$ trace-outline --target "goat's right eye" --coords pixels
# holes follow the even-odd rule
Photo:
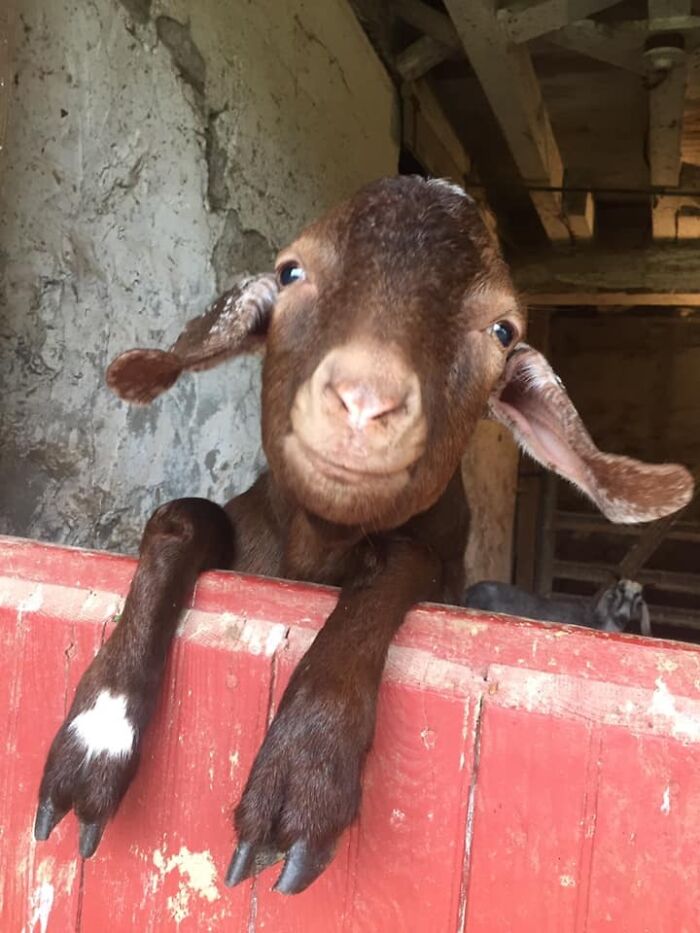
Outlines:
[[[280,286],[284,287],[305,279],[305,272],[299,263],[291,261],[282,265],[277,274]]]

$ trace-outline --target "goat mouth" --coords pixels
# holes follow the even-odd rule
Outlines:
[[[365,485],[369,483],[392,481],[408,478],[408,466],[402,465],[395,469],[374,469],[360,466],[356,463],[350,463],[332,459],[317,450],[306,443],[295,434],[287,435],[285,446],[288,454],[295,460],[301,460],[304,466],[311,469],[313,473],[322,475],[325,479],[346,485]]]

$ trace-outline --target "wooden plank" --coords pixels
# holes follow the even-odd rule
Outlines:
[[[676,49],[674,57],[668,59],[660,53],[659,57],[652,60],[648,79],[649,93],[649,138],[648,145],[651,185],[675,187],[679,184],[681,168],[681,150],[687,78],[687,59],[684,50]]]
[[[474,736],[483,682],[466,669],[431,657],[422,652],[404,648],[392,652],[381,692],[375,748],[365,768],[363,807],[359,823],[344,838],[333,865],[311,889],[295,899],[280,898],[269,890],[280,868],[274,868],[261,875],[254,885],[256,901],[255,929],[283,930],[287,933],[328,933],[330,920],[342,904],[344,930],[453,930],[463,904],[462,880],[468,812],[469,788],[472,780]],[[311,634],[292,630],[274,691],[278,703],[291,672],[311,641]],[[427,774],[441,775],[439,787],[425,781]],[[417,706],[417,690],[422,694]]]
[[[432,38],[452,51],[462,50],[461,42],[452,22],[449,17],[430,6],[421,0],[395,0],[393,5],[396,15],[419,31]]]
[[[562,305],[661,305],[700,306],[700,265],[697,261],[697,250],[691,246],[659,246],[653,248],[624,250],[585,248],[515,261],[511,266],[515,282],[529,303],[543,306]]]
[[[687,79],[687,57],[681,39],[678,46],[673,39],[667,42],[661,37],[654,37],[654,43],[645,53],[649,69],[647,81],[649,90],[649,132],[648,147],[651,184],[657,186],[677,186],[680,180],[683,125]],[[672,17],[682,17],[691,13],[691,0],[648,0],[649,23]],[[661,217],[654,219],[654,234],[666,238],[673,235],[664,222],[668,212],[663,212]]]
[[[602,24],[587,20],[583,20],[546,35],[547,41],[590,58],[639,75],[646,75],[648,68],[641,53],[639,39],[620,30],[616,30]]]
[[[603,517],[593,514],[571,512],[560,510],[555,514],[555,524],[558,529],[572,530],[581,533],[602,533],[607,535],[639,537],[649,525],[633,525],[612,523]],[[679,521],[668,530],[667,537],[671,540],[700,542],[700,523]]]
[[[554,564],[554,577],[561,579],[567,579],[594,582],[609,583],[617,578],[618,566],[610,564],[588,564],[574,561],[558,560]],[[653,585],[660,588],[676,592],[696,594],[700,591],[700,574],[695,574],[656,570],[638,570],[635,575],[635,579],[643,585]]]
[[[616,4],[620,0],[540,0],[534,4],[529,0],[521,0],[503,7],[498,12],[499,19],[512,42],[523,43],[547,34],[602,11]]]
[[[535,579],[537,550],[536,545],[542,481],[542,474],[523,475],[520,473],[515,528],[515,566],[514,583],[530,592],[535,590]]]
[[[37,846],[32,840],[32,826],[44,757],[57,725],[64,716],[66,696],[70,686],[69,669],[74,665],[87,665],[99,641],[99,630],[80,635],[57,629],[44,605],[41,584],[24,584],[20,581],[5,581],[0,588],[0,712],[4,733],[4,753],[0,777],[0,928],[4,930],[39,930],[56,933],[75,928],[79,911],[80,877],[81,872],[74,829],[66,824],[58,827],[51,851]]]
[[[537,552],[535,589],[538,594],[545,596],[549,595],[552,589],[554,561],[555,559],[555,534],[554,517],[556,510],[558,483],[557,476],[548,471],[544,474],[537,544]]]
[[[691,609],[681,609],[653,603],[649,604],[653,633],[656,637],[665,637],[662,627],[683,628],[700,632],[700,611]],[[555,591],[554,595],[578,602],[589,602],[591,597],[563,592]]]
[[[402,88],[402,98],[404,105],[404,143],[429,172],[437,177],[450,177],[459,184],[464,184],[464,177],[470,172],[471,161],[437,98],[426,80],[405,83]]]
[[[619,568],[620,576],[624,578],[633,578],[660,546],[667,537],[682,511],[665,517],[648,525],[638,540],[628,552],[620,563]]]
[[[176,929],[183,932],[222,928],[245,929],[249,924],[251,882],[231,893],[221,882],[234,847],[231,812],[240,795],[267,726],[276,651],[284,645],[285,626],[253,621],[242,627],[222,626],[217,618],[192,609],[187,617],[166,669],[165,684],[154,719],[145,736],[140,770],[95,858],[85,863],[81,920],[85,930],[100,930],[108,909],[110,933],[123,933],[144,928],[142,917],[162,918],[152,929]]]
[[[590,191],[565,191],[563,197],[563,209],[567,219],[567,223],[573,237],[579,241],[591,241],[594,235],[595,213],[595,207],[593,195]]]
[[[439,64],[451,57],[453,53],[451,49],[429,36],[423,36],[404,49],[396,58],[396,69],[405,81],[413,81],[422,77]]]
[[[692,699],[673,696],[660,672],[651,691],[525,669],[493,666],[490,673],[482,720],[467,933],[485,933],[497,930],[530,930],[542,933],[607,929],[629,933],[647,930],[656,933],[690,933],[700,912],[699,869],[691,854],[700,841],[700,826],[696,821],[688,832],[700,785],[700,703],[696,690]]]
[[[526,183],[560,189],[563,178],[563,164],[528,50],[512,43],[497,18],[495,0],[446,0],[446,7],[456,28],[468,58],[477,75],[501,128],[519,171]],[[549,238],[556,242],[569,242],[570,232],[562,216],[561,194],[557,191],[532,191],[531,198]]]
[[[700,844],[700,823],[696,817],[697,802],[700,797],[700,764],[697,745],[678,741],[669,742],[656,735],[634,735],[622,729],[607,728],[602,735],[600,762],[592,788],[596,802],[596,820],[592,838],[589,889],[592,895],[588,909],[588,929],[632,933],[648,930],[657,933],[693,933],[700,913],[700,893],[696,884],[695,868],[690,867]],[[647,708],[653,710],[666,702],[666,694],[660,685],[654,693]],[[675,708],[671,699],[669,712]]]

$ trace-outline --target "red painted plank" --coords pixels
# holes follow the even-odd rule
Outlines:
[[[245,636],[238,628],[228,634],[203,613],[190,613],[185,624],[185,639],[178,642],[165,674],[165,687],[158,710],[144,740],[144,757],[139,773],[96,856],[86,864],[82,916],[84,930],[99,930],[108,910],[110,933],[130,933],[134,930],[161,930],[245,929],[249,908],[249,884],[231,892],[221,884],[233,847],[232,808],[240,793],[267,725],[272,657],[284,638],[285,628],[278,625],[248,624]]]
[[[664,672],[671,692],[696,697],[700,680],[700,646],[627,635],[611,635],[584,629],[517,620],[442,606],[426,606],[410,613],[407,622],[397,634],[396,644],[421,649],[443,659],[467,665],[485,677],[491,663],[543,669],[613,683],[643,686],[651,690],[660,672]],[[337,591],[323,587],[221,572],[203,574],[191,604],[199,610],[317,630],[336,603]],[[7,576],[100,590],[125,595],[135,566],[134,559],[31,542],[0,536],[0,565]]]
[[[282,898],[270,891],[280,866],[267,870],[256,882],[255,930],[283,931],[287,933],[327,933],[331,931],[419,931],[455,929],[463,898],[462,883],[475,713],[483,683],[466,668],[434,659],[422,652],[405,648],[393,650],[380,694],[376,740],[365,769],[363,804],[359,823],[346,835],[334,862],[321,879],[297,898]],[[280,675],[275,686],[277,702],[293,669],[310,642],[308,634],[291,631],[288,650],[280,660]]]
[[[481,725],[480,750],[468,902],[468,933],[498,930],[644,933],[687,933],[697,929],[700,916],[700,865],[695,857],[700,838],[700,700],[672,697],[661,675],[653,692],[531,670],[493,667]],[[497,896],[507,888],[508,900]]]
[[[12,587],[5,580],[0,585],[0,598],[4,604],[0,610],[0,720],[5,731],[4,755],[0,769],[0,930],[61,933],[74,927],[79,905],[80,868],[75,830],[67,821],[58,827],[51,847],[38,846],[33,842],[32,829],[38,788],[46,753],[54,733],[64,716],[66,699],[74,685],[73,671],[87,666],[97,647],[101,633],[98,627],[77,631],[75,626],[57,626],[52,618],[41,587],[19,583]],[[17,600],[14,612],[7,604],[7,598]],[[73,602],[76,612],[85,596],[80,593],[80,599]]]
[[[380,700],[376,744],[366,767],[364,805],[359,823],[344,839],[334,865],[309,891],[294,899],[269,894],[274,869],[232,892],[220,883],[234,843],[229,818],[263,734],[271,689],[278,700],[287,677],[338,597],[334,590],[222,573],[206,574],[197,587],[166,676],[166,688],[145,745],[143,767],[94,860],[79,868],[74,820],[68,817],[47,844],[34,846],[30,832],[43,758],[78,678],[120,607],[135,565],[133,560],[0,538],[0,713],[6,726],[8,752],[0,764],[0,929],[41,931],[92,930],[188,930],[348,931],[547,932],[695,933],[698,928],[700,876],[696,855],[700,841],[700,651],[694,646],[611,636],[426,606],[412,613],[392,648]]]

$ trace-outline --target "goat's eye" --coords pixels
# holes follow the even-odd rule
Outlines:
[[[499,341],[504,348],[508,348],[513,343],[516,334],[515,329],[509,322],[504,320],[496,322],[489,328],[489,332]]]
[[[278,279],[281,286],[284,287],[305,279],[305,273],[302,267],[297,262],[291,261],[282,266],[278,271]]]

